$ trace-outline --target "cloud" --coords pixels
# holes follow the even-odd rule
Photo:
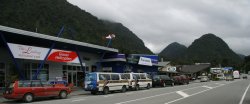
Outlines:
[[[188,46],[196,39],[207,33],[213,33],[228,43],[229,47],[233,49],[235,52],[247,55],[250,55],[250,49],[248,46],[249,42],[246,40],[250,40],[250,0],[182,0],[67,0],[71,3],[96,16],[101,19],[104,19],[122,23],[132,31],[139,37],[143,40],[146,46],[154,52],[158,53],[169,44],[173,42],[178,42],[187,46]]]

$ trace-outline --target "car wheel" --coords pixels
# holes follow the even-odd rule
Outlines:
[[[150,89],[150,84],[148,83],[146,88],[149,89]]]
[[[91,94],[96,95],[97,93],[97,91],[91,91]]]
[[[61,91],[59,95],[60,98],[63,99],[67,98],[67,92],[65,91]]]
[[[33,101],[33,95],[29,93],[27,94],[25,94],[23,100],[27,103],[29,103]]]
[[[135,86],[135,90],[138,91],[139,89],[139,85],[138,84]]]
[[[164,82],[163,81],[162,87],[166,87],[166,83]]]
[[[103,92],[104,95],[107,95],[109,91],[108,87],[104,87]]]
[[[123,86],[121,90],[121,92],[124,92],[122,93],[126,92],[126,86]]]

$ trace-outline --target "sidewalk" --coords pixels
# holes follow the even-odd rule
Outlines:
[[[84,95],[90,94],[90,92],[84,90],[83,88],[79,87],[74,87],[72,90],[71,94],[69,95],[71,96]]]

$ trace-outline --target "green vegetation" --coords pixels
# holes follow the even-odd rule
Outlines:
[[[65,26],[66,30],[62,36],[65,38],[71,38],[70,34],[74,34],[75,40],[95,44],[105,46],[107,45],[107,40],[104,38],[109,34],[114,33],[116,36],[112,43],[112,47],[119,49],[121,53],[127,53],[125,54],[133,53],[150,54],[154,54],[147,48],[146,48],[142,40],[138,38],[135,34],[121,24],[119,23],[114,23],[100,20],[94,16],[87,12],[69,3],[65,0],[0,0],[0,25],[7,26],[11,27],[35,32],[37,29],[37,32],[50,35],[55,36],[62,26]]]
[[[240,66],[239,65],[242,61],[242,60],[239,55],[238,55],[230,49],[226,43],[220,38],[216,36],[213,34],[206,34],[204,35],[198,39],[197,39],[183,52],[184,49],[181,45],[174,45],[176,46],[172,48],[168,48],[170,47],[169,45],[166,49],[168,50],[163,49],[169,53],[163,53],[164,51],[160,54],[163,55],[168,54],[164,57],[174,56],[171,61],[174,61],[171,63],[178,64],[184,64],[203,63],[211,63],[213,67],[214,66],[218,66],[219,64],[222,66],[231,66],[235,68]],[[177,51],[181,51],[179,53],[184,53],[182,54],[176,54],[176,49],[180,49]],[[183,50],[179,50],[181,49],[183,49]]]

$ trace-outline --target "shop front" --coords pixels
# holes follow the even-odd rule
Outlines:
[[[117,53],[118,51],[117,49],[109,48],[101,46],[76,41],[72,40],[55,37],[37,33],[11,28],[3,26],[0,26],[0,50],[1,48],[0,55],[1,58],[0,63],[0,87],[5,86],[5,83],[16,80],[44,80],[48,81],[53,80],[63,80],[74,84],[74,86],[82,86],[84,78],[85,73],[95,70],[96,63],[104,52],[109,53]],[[53,48],[53,44],[55,44]]]

